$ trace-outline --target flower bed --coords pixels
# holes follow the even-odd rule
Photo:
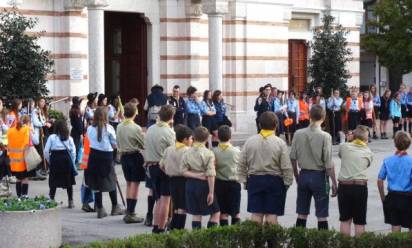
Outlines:
[[[48,200],[46,197],[37,197],[33,199],[29,198],[20,199],[14,198],[0,199],[0,247],[17,248],[34,247],[39,248],[60,247],[62,240],[62,228],[59,213],[56,202]]]

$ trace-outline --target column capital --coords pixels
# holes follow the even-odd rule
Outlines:
[[[84,8],[85,6],[86,0],[65,0],[64,3],[64,8],[67,10],[80,10]]]
[[[228,13],[228,0],[202,0],[202,6],[203,12],[209,15],[222,15],[222,16]]]
[[[202,14],[202,7],[201,0],[186,0],[185,3],[186,16],[193,17],[197,18],[201,16]]]
[[[86,5],[88,8],[89,9],[103,9],[103,8],[108,6],[109,5],[107,1],[108,0],[86,0]]]

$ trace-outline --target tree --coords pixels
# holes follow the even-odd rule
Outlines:
[[[46,96],[48,92],[46,85],[48,75],[53,72],[52,68],[54,63],[50,56],[50,52],[43,50],[37,43],[39,36],[27,33],[27,31],[34,28],[37,24],[37,20],[25,17],[15,10],[0,12],[0,96],[6,98],[6,101],[16,98],[20,98],[24,99],[31,98],[36,98],[42,96]]]
[[[323,26],[315,30],[313,41],[310,45],[313,53],[309,61],[308,70],[309,74],[311,77],[311,81],[308,85],[308,91],[314,93],[313,90],[317,87],[321,87],[324,94],[329,95],[331,94],[332,89],[339,89],[343,95],[347,95],[347,87],[346,82],[351,76],[346,66],[348,62],[352,60],[352,53],[350,49],[346,47],[347,43],[346,36],[349,32],[340,25],[333,26],[334,17],[330,15],[326,15],[322,18]]]
[[[377,18],[370,21],[366,24],[368,28],[374,28],[378,32],[366,34],[361,40],[361,46],[367,50],[374,53],[378,56],[380,64],[388,68],[389,74],[389,83],[392,91],[397,91],[402,81],[402,75],[412,71],[412,0],[381,0],[376,3],[374,10],[374,13]]]

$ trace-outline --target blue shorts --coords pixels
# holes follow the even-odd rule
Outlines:
[[[150,180],[151,184],[151,188],[153,192],[153,196],[155,200],[159,200],[161,196],[170,196],[170,178],[161,170],[159,166],[155,165],[151,165],[153,166],[149,166]]]
[[[220,210],[215,192],[213,204],[209,205],[207,203],[207,197],[209,193],[209,189],[208,182],[206,181],[190,178],[186,179],[186,192],[185,196],[186,200],[186,212],[192,215],[202,216],[211,215],[216,213],[220,211]]]
[[[297,214],[304,215],[309,215],[312,196],[314,198],[315,204],[316,213],[316,217],[320,218],[324,218],[328,217],[329,201],[329,197],[328,193],[329,189],[328,182],[326,179],[325,171],[301,170],[298,179],[297,205],[296,210]]]
[[[285,205],[287,188],[284,184],[283,180],[280,176],[264,175],[251,175],[248,179],[248,203],[247,210],[249,213],[264,214],[268,214],[272,215],[283,216],[284,214]]]

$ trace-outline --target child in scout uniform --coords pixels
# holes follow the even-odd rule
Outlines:
[[[145,162],[149,172],[150,178],[151,188],[153,191],[153,196],[156,201],[154,211],[153,228],[152,233],[160,233],[165,231],[170,205],[170,195],[169,178],[160,167],[159,163],[164,154],[164,151],[170,146],[175,146],[175,133],[172,128],[175,110],[173,106],[169,105],[166,105],[161,107],[158,113],[159,118],[156,124],[149,127],[144,138],[144,144]]]
[[[223,226],[228,225],[228,217],[231,216],[231,225],[238,223],[240,219],[239,217],[241,194],[241,186],[238,180],[237,171],[238,161],[240,150],[236,147],[232,146],[230,142],[231,136],[231,131],[230,127],[226,125],[222,125],[218,130],[219,145],[213,149],[216,160],[216,176],[215,189],[221,213],[220,220],[220,225]]]
[[[407,150],[411,143],[411,138],[409,134],[403,131],[398,131],[396,134],[394,139],[396,150],[395,154],[385,159],[384,160],[378,176],[378,187],[384,210],[385,223],[392,225],[392,232],[400,232],[402,227],[411,229],[412,227],[412,157],[407,154]],[[385,179],[387,181],[388,192],[385,196],[384,183]]]
[[[260,133],[249,138],[244,145],[239,158],[238,172],[239,182],[247,184],[248,196],[248,203],[247,210],[252,214],[251,219],[256,222],[261,223],[267,222],[271,224],[278,224],[277,217],[284,215],[286,195],[287,188],[293,183],[293,172],[286,143],[274,134],[278,124],[278,119],[274,112],[265,112],[259,117]]]
[[[139,223],[143,222],[143,218],[136,216],[135,209],[137,203],[139,186],[140,182],[144,181],[145,179],[144,159],[141,151],[144,146],[144,136],[141,127],[134,122],[134,120],[137,114],[137,107],[131,103],[127,103],[124,107],[124,117],[127,118],[117,125],[116,135],[117,137],[117,145],[118,151],[121,155],[121,163],[124,176],[127,183],[126,194],[127,207],[126,214],[123,220],[126,224],[133,223]]]
[[[183,168],[184,174],[187,178],[186,185],[186,204],[187,212],[192,215],[192,228],[195,229],[201,228],[202,216],[211,215],[207,227],[209,228],[217,225],[219,221],[220,212],[214,188],[215,186],[215,178],[216,174],[215,167],[215,157],[212,151],[208,150],[205,145],[205,143],[208,139],[209,135],[207,128],[203,127],[197,127],[194,131],[194,144],[183,156]],[[194,178],[192,173],[203,174],[197,178]]]
[[[318,229],[328,229],[328,223],[327,218],[329,214],[329,178],[331,179],[332,185],[332,197],[336,196],[337,186],[334,169],[332,161],[332,139],[330,134],[322,130],[321,126],[325,119],[326,113],[324,108],[318,104],[314,104],[310,111],[310,117],[311,123],[309,127],[297,131],[292,142],[290,156],[292,163],[295,178],[297,182],[297,198],[296,211],[298,215],[296,226],[305,228],[310,210],[311,201],[314,197],[316,212],[316,216],[318,220]]]
[[[192,131],[189,127],[179,124],[175,126],[176,140],[176,145],[168,147],[165,151],[161,161],[160,162],[160,166],[170,178],[170,192],[173,204],[173,214],[170,226],[171,229],[184,229],[186,221],[186,208],[185,191],[186,179],[183,175],[182,168],[182,160],[184,153],[188,150],[192,143]]]
[[[351,225],[353,221],[355,228],[355,235],[358,236],[365,232],[368,193],[367,184],[367,170],[371,164],[373,158],[373,154],[367,145],[368,141],[368,127],[364,126],[358,126],[353,132],[353,136],[354,140],[340,145],[338,154],[341,159],[341,168],[338,179],[339,183],[338,190],[338,203],[341,223],[340,228],[340,232],[345,235],[350,236],[351,234]]]

